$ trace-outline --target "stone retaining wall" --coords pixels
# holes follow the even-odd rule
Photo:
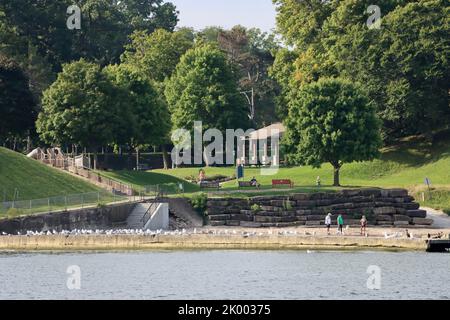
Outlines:
[[[359,226],[362,215],[366,215],[370,225],[403,227],[414,226],[430,226],[434,221],[426,219],[427,211],[419,210],[420,206],[409,194],[407,190],[399,189],[384,190],[380,189],[360,189],[358,190],[345,190],[335,193],[323,193],[295,194],[283,196],[261,196],[248,199],[238,199],[234,198],[222,199],[209,199],[207,204],[209,220],[212,226],[237,226],[258,228],[265,227],[319,226],[324,225],[325,216],[329,213],[333,213],[333,223],[336,224],[337,216],[342,213],[346,225]],[[255,210],[255,205],[260,207]]]
[[[59,212],[7,219],[0,220],[0,234],[3,232],[10,234],[24,233],[28,231],[46,232],[55,230],[59,232],[63,230],[86,229],[108,229],[118,227],[126,227],[126,220],[136,204],[134,203],[125,203],[104,207],[92,208],[88,208],[76,210]]]

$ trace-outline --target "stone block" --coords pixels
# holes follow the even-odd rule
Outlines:
[[[399,197],[404,197],[408,196],[408,191],[404,189],[389,189],[391,190],[387,190],[390,197],[398,198]]]
[[[401,215],[394,215],[394,217],[393,217],[395,222],[400,221],[405,221],[409,223],[410,221],[411,223],[411,218],[409,216]]]
[[[255,216],[254,218],[254,222],[259,223],[275,223],[283,221],[281,217],[273,217],[259,216]]]
[[[333,202],[333,201],[329,199],[322,199],[320,200],[316,200],[316,204],[319,206],[328,206],[334,203]]]
[[[226,221],[226,226],[232,226],[236,227],[240,226],[240,223],[242,223],[238,220],[228,220],[230,221]]]
[[[377,222],[378,221],[382,221],[391,222],[393,221],[393,217],[389,215],[380,215],[376,217]]]
[[[394,224],[394,226],[399,227],[405,227],[410,225],[411,224],[407,221],[395,221]]]
[[[311,199],[311,194],[295,194],[291,197],[295,200],[298,201],[307,201]]]
[[[381,190],[379,189],[362,189],[361,191],[361,195],[364,196],[370,196],[377,197],[381,196]]]
[[[230,219],[234,221],[252,221],[254,220],[254,216],[253,215],[241,214],[230,214],[231,218]]]
[[[326,198],[326,194],[324,193],[312,193],[310,196],[310,200],[317,200],[315,201],[320,200]]]
[[[433,219],[417,218],[413,218],[412,220],[414,225],[430,226],[434,223]]]
[[[263,225],[261,223],[251,222],[246,222],[242,221],[240,224],[241,227],[252,228],[259,228]]]
[[[418,203],[413,202],[411,203],[405,203],[401,206],[407,210],[418,210],[420,208],[420,204]]]
[[[408,210],[406,214],[408,216],[412,218],[426,218],[427,216],[427,211],[423,210]]]
[[[316,205],[316,201],[311,200],[307,201],[308,200],[304,200],[300,201],[297,201],[297,206],[303,208],[314,208]]]
[[[262,211],[265,211],[278,212],[280,209],[276,207],[272,206],[261,206]]]
[[[311,215],[312,213],[312,211],[310,210],[297,210],[296,213],[298,215]]]
[[[231,215],[229,214],[224,214],[222,215],[209,215],[209,219],[212,221],[218,221],[229,220],[231,219]]]
[[[378,207],[373,210],[375,215],[383,215],[396,214],[396,208],[392,207]]]
[[[341,192],[345,197],[349,197],[358,196],[361,194],[361,190],[357,189],[353,190],[354,189],[349,189],[347,190],[342,190]]]

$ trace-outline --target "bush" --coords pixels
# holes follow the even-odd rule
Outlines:
[[[293,209],[291,202],[289,198],[288,198],[284,201],[283,202],[283,206],[286,211],[289,211]]]
[[[19,216],[23,214],[22,211],[19,210],[15,208],[10,208],[6,213],[6,217],[9,218],[11,218]]]
[[[256,204],[254,204],[253,206],[252,204],[251,210],[255,213],[257,213],[261,211],[262,210],[260,205]]]
[[[199,193],[201,194],[194,195],[191,200],[190,199],[191,204],[195,210],[204,216],[208,215],[207,214],[206,212],[208,196],[204,193]]]

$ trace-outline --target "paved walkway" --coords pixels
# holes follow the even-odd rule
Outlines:
[[[424,207],[422,209],[427,211],[427,218],[435,220],[434,221],[434,225],[433,223],[432,227],[440,229],[450,229],[450,216],[445,213],[444,212],[429,208]]]

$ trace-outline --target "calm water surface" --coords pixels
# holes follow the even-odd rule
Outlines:
[[[318,252],[312,253],[289,251],[184,251],[178,252],[99,253],[30,254],[0,253],[0,299],[210,299],[450,299],[450,254],[370,252]],[[79,266],[81,271],[81,289],[69,290],[67,286],[67,268],[74,265]],[[367,288],[368,275],[367,270],[372,264],[381,268],[381,290],[371,290]]]

